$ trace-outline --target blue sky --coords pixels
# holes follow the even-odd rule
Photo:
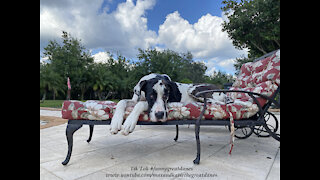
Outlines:
[[[115,53],[119,53],[135,61],[138,52],[138,48],[157,48],[158,50],[169,49],[182,53],[189,51],[193,54],[195,60],[204,62],[208,66],[207,74],[210,75],[215,70],[220,70],[230,74],[234,74],[233,64],[236,57],[247,56],[247,51],[243,50],[241,51],[234,48],[226,33],[221,31],[221,23],[227,19],[222,13],[221,8],[221,0],[92,0],[88,1],[84,0],[58,0],[54,1],[46,0],[40,0],[40,55],[47,44],[49,40],[60,39],[62,30],[69,32],[71,35],[80,39],[86,48],[90,49],[96,61],[105,61],[109,58],[105,52],[108,51]]]
[[[220,10],[222,0],[166,0],[158,0],[155,5],[153,9],[146,12],[146,17],[149,19],[147,24],[149,29],[156,31],[158,31],[159,25],[163,23],[166,19],[166,15],[171,13],[175,11],[179,11],[180,15],[191,23],[197,22],[200,17],[208,13],[213,15],[220,16],[222,11]],[[118,4],[121,3],[126,2],[126,0],[115,0],[111,1],[105,0],[102,5],[99,11],[101,14],[103,7],[109,6],[108,12],[111,12],[117,9]]]
[[[208,13],[212,15],[220,16],[221,14],[221,1],[219,0],[201,0],[203,1],[195,0],[161,0],[156,2],[156,4],[152,11],[147,12],[148,22],[148,27],[153,30],[158,31],[159,25],[163,23],[165,21],[166,15],[175,12],[173,11],[177,11],[179,12],[181,17],[189,21],[190,24],[193,24],[197,22],[199,18]]]

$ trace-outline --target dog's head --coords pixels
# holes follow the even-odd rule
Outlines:
[[[175,83],[171,81],[170,77],[166,75],[164,75],[152,74],[152,76],[148,75],[150,77],[146,78],[142,78],[137,85],[139,87],[135,89],[135,93],[138,97],[139,100],[146,100],[148,103],[148,113],[150,118],[152,122],[161,121],[166,121],[167,117],[167,103],[175,99],[176,98],[174,95],[177,88]]]

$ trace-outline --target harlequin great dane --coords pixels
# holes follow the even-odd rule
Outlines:
[[[160,121],[165,122],[168,114],[167,109],[167,103],[174,102],[192,103],[200,100],[193,96],[198,92],[204,90],[214,89],[218,89],[217,86],[210,84],[188,84],[173,82],[169,76],[165,74],[156,74],[152,73],[141,78],[137,84],[134,88],[134,94],[131,100],[127,99],[119,101],[117,104],[115,112],[110,125],[110,130],[111,134],[116,134],[123,128],[122,134],[127,135],[133,131],[137,123],[139,117],[142,112],[147,111],[151,121],[154,122]],[[134,106],[132,111],[123,123],[124,118],[125,110],[127,106]]]

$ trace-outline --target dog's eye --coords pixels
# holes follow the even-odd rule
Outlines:
[[[152,95],[150,95],[150,98],[153,99],[155,97]]]
[[[163,95],[163,99],[167,99],[167,95]]]

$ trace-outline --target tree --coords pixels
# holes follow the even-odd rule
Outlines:
[[[155,49],[149,49],[145,50],[139,49],[138,59],[141,60],[136,64],[136,68],[141,72],[144,72],[139,76],[141,77],[146,74],[153,73],[166,74],[170,76],[173,81],[177,81],[179,82],[184,79],[184,80],[188,79],[188,82],[198,83],[204,81],[204,74],[207,68],[203,63],[199,62],[195,62],[191,53],[190,52],[184,53],[179,53],[169,50],[159,51]]]
[[[73,88],[72,92],[76,92],[83,101],[84,95],[87,89],[91,86],[90,69],[93,62],[93,58],[89,52],[81,44],[80,40],[74,38],[69,34],[63,30],[62,35],[63,45],[61,45],[55,41],[49,41],[48,46],[44,48],[44,57],[47,57],[49,61],[50,67],[54,72],[60,75],[63,79],[67,79],[67,77],[70,77]]]
[[[135,81],[131,76],[132,76],[132,65],[129,60],[128,60],[123,56],[120,54],[117,55],[117,60],[113,58],[113,56],[110,57],[107,63],[108,69],[113,75],[113,81],[112,79],[113,85],[117,93],[118,98],[122,99],[127,98],[129,98],[132,92],[133,87],[134,87],[136,82]]]
[[[247,63],[248,62],[252,62],[253,60],[253,58],[239,57],[241,58],[236,58],[235,62],[233,66],[235,67],[236,71],[235,75],[236,73],[236,75],[239,74],[241,68],[243,64]]]
[[[181,73],[181,78],[185,77],[186,78],[191,80],[191,83],[203,83],[205,80],[205,73],[207,69],[206,65],[202,62],[190,62],[192,63],[185,64],[184,68],[183,66],[183,71]]]
[[[221,8],[226,14],[229,19],[223,23],[223,31],[226,31],[233,42],[234,46],[240,49],[249,48],[249,53],[250,59],[255,58],[272,51],[280,48],[280,0],[241,0],[241,2],[237,2],[236,0],[225,0],[222,2],[225,6]]]
[[[111,96],[117,99],[123,99],[130,98],[133,94],[132,90],[141,77],[150,73],[168,74],[173,81],[185,83],[194,83],[215,82],[220,83],[225,81],[223,80],[218,81],[217,78],[208,78],[205,74],[207,68],[204,63],[194,61],[191,52],[180,53],[170,50],[159,51],[155,49],[149,49],[145,50],[139,49],[138,61],[134,62],[130,60],[118,53],[115,59],[113,54],[109,53],[107,61],[100,63],[95,63],[90,53],[81,44],[81,40],[74,38],[66,32],[62,32],[62,44],[54,40],[49,42],[48,46],[44,48],[44,55],[48,60],[44,63],[40,63],[40,98],[45,99],[48,94],[54,98],[59,94],[64,94],[67,89],[67,77],[69,77],[72,85],[71,99],[88,99],[97,98],[100,100],[104,100]]]
[[[53,100],[55,100],[56,94],[57,96],[60,91],[63,94],[65,94],[63,83],[63,78],[57,73],[52,70],[50,65],[49,64],[45,64],[40,62],[40,92],[44,93],[43,94],[43,96],[41,102],[44,102],[48,91],[52,91],[53,93]]]
[[[233,76],[220,71],[214,71],[214,73],[209,77],[208,78],[207,83],[209,83],[217,85],[219,88],[223,88],[223,85],[227,83],[231,83],[235,81],[235,78]]]
[[[102,100],[108,98],[106,97],[103,98],[103,97],[106,91],[108,91],[108,95],[116,90],[115,87],[116,87],[114,83],[115,78],[114,74],[110,71],[109,70],[110,67],[105,63],[97,63],[93,65],[92,74],[92,86],[93,90],[97,93],[99,100]]]

